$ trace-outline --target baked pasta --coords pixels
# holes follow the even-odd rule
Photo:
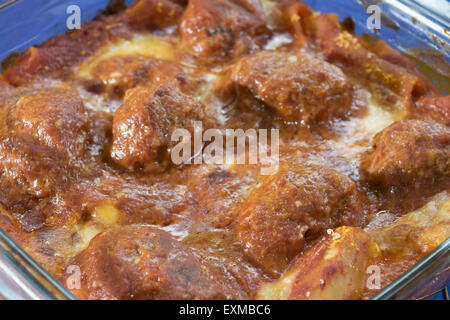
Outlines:
[[[436,86],[421,73],[413,62],[381,41],[366,41],[356,36],[336,15],[316,12],[297,0],[140,0],[116,14],[104,14],[78,29],[29,48],[0,75],[0,226],[66,286],[74,266],[80,271],[79,286],[69,288],[81,299],[366,299],[396,278],[450,236],[450,96],[441,96]],[[170,156],[175,147],[171,135],[176,128],[195,133],[197,122],[205,129],[278,129],[279,166],[270,174],[261,174],[262,163],[214,163],[176,164]],[[369,267],[380,270],[379,287],[368,285]]]

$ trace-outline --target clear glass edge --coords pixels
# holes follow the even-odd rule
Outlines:
[[[450,237],[424,258],[407,271],[376,294],[369,299],[372,300],[377,300],[400,299],[411,297],[415,290],[419,288],[439,273],[447,273],[446,277],[442,279],[444,283],[448,281],[448,273],[450,265]]]
[[[17,267],[20,268],[19,272],[29,277],[29,284],[36,287],[32,288],[40,291],[41,295],[50,299],[58,299],[77,300],[77,298],[52,275],[35,260],[14,240],[0,227],[0,242],[6,249],[7,253],[12,255],[8,255],[8,259],[11,259],[13,263],[17,263]],[[45,283],[37,278],[33,274],[37,275],[43,279]]]
[[[2,3],[0,3],[0,10],[5,8],[14,3],[21,1],[22,0],[8,0]]]
[[[443,270],[448,271],[450,264],[450,237],[428,255],[399,277],[370,298],[370,300],[377,300],[400,299],[410,296],[412,292],[422,285],[432,277],[436,271]],[[0,241],[7,245],[13,254],[18,256],[28,264],[27,268],[31,268],[47,282],[43,287],[48,288],[49,284],[52,288],[49,290],[59,293],[56,295],[52,294],[49,298],[58,299],[57,295],[65,299],[72,300],[78,300],[75,296],[44,268],[38,263],[0,227]],[[450,38],[446,32],[448,30],[440,14],[429,9],[422,8],[421,12],[414,11],[414,17],[418,16],[427,23],[419,26],[429,39],[429,43],[431,43],[445,54],[447,59],[449,55],[448,47]],[[394,0],[389,0],[385,2],[394,9],[394,18],[399,18],[395,14],[395,10],[402,14],[406,14],[411,17],[404,9],[414,10],[414,6],[421,6],[416,1]],[[0,5],[0,10],[5,10],[8,6],[24,0],[8,0]],[[433,36],[438,38],[444,41],[444,45],[438,41]],[[48,292],[43,292],[44,295],[48,295]],[[35,282],[40,283],[36,277]]]

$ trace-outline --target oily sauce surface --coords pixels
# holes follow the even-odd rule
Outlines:
[[[197,0],[138,1],[123,12],[98,18],[71,33],[52,38],[42,46],[29,48],[0,78],[0,224],[34,257],[65,284],[68,266],[79,266],[82,275],[81,288],[74,293],[85,299],[253,299],[262,284],[276,280],[289,269],[291,263],[316,244],[329,229],[345,226],[373,229],[393,223],[399,217],[424,205],[434,195],[450,188],[450,168],[449,97],[442,97],[432,83],[418,71],[412,62],[381,41],[369,45],[340,26],[337,16],[313,12],[305,5],[297,1]],[[279,168],[272,176],[261,175],[261,164],[173,164],[169,154],[176,144],[169,137],[177,127],[193,132],[194,121],[201,121],[204,129],[279,129]],[[391,257],[381,264],[391,280],[411,265]],[[420,259],[424,251],[407,260]]]

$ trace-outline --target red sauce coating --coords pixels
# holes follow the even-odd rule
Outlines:
[[[79,30],[50,39],[41,46],[28,48],[0,78],[0,225],[38,261],[65,283],[68,265],[78,265],[82,273],[82,286],[74,292],[82,299],[224,299],[254,298],[262,284],[276,280],[315,246],[329,228],[345,226],[365,227],[377,217],[389,224],[394,218],[421,207],[431,196],[450,188],[449,156],[448,97],[441,97],[432,83],[421,74],[409,60],[383,42],[369,44],[342,28],[335,14],[317,14],[298,1],[277,1],[268,17],[259,0],[138,0],[125,11],[86,23]],[[193,121],[202,120],[204,128],[280,129],[280,169],[273,177],[260,175],[261,165],[175,165],[169,160],[171,131],[180,126],[192,131]],[[386,285],[424,254],[418,252],[409,258],[383,257]],[[394,118],[373,133],[364,121],[372,112],[371,102]],[[103,57],[105,47],[145,42],[151,40],[156,50],[133,47]],[[157,43],[163,43],[170,56],[157,56]],[[366,291],[358,298],[366,298],[374,292]]]

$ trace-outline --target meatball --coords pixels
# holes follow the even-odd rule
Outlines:
[[[416,107],[415,111],[418,115],[427,119],[436,121],[445,125],[450,126],[450,96],[442,96],[440,97],[425,97],[416,102]]]
[[[203,222],[207,221],[215,228],[223,228],[228,226],[235,222],[241,205],[245,199],[247,190],[256,182],[249,168],[242,168],[243,173],[236,170],[228,170],[220,166],[211,166],[203,165],[191,173],[190,176],[187,195],[189,200],[189,205],[195,213],[195,217]]]
[[[207,257],[201,252],[174,239],[169,233],[153,227],[128,226],[109,230],[98,235],[92,240],[88,248],[75,258],[72,265],[78,265],[81,269],[82,276],[81,289],[77,294],[83,298],[96,299],[230,299],[249,298],[240,291],[237,282],[231,277],[223,273],[222,269],[208,263]]]
[[[361,167],[363,173],[369,182],[373,184],[379,184],[385,187],[398,186],[417,183],[424,180],[436,178],[440,176],[450,177],[450,129],[446,127],[434,122],[414,120],[403,120],[395,122],[376,135],[373,140],[373,148],[362,158]]]
[[[104,92],[113,97],[121,98],[127,90],[148,83],[152,83],[163,82],[169,80],[173,80],[177,81],[179,85],[186,89],[190,83],[182,68],[177,64],[162,60],[147,57],[130,55],[132,56],[117,56],[100,62],[94,69],[92,73],[95,79],[86,80],[86,86],[88,90],[98,93]]]
[[[238,56],[259,50],[264,35],[268,33],[265,23],[264,15],[259,0],[191,0],[180,22],[180,29],[182,40],[182,44],[188,51],[201,58],[219,61],[229,60]]]
[[[76,164],[76,159],[82,156],[87,144],[89,121],[85,107],[76,92],[68,87],[62,86],[51,88],[28,88],[18,100],[2,110],[0,137],[0,184],[4,191],[2,201],[6,208],[12,212],[18,224],[26,231],[32,231],[45,226],[49,227],[72,223],[78,220],[81,214],[65,208],[61,201],[53,207],[51,197],[65,189],[68,182],[84,174]]]
[[[241,100],[246,101],[250,97],[262,102],[270,108],[277,112],[285,119],[289,121],[309,122],[316,119],[321,120],[344,115],[349,111],[352,101],[352,87],[341,70],[337,67],[317,59],[306,53],[298,52],[294,53],[270,51],[263,51],[240,60],[229,75],[231,79],[226,81],[228,86],[237,87],[237,94],[241,96]]]
[[[31,137],[27,135],[13,135],[0,137],[0,167],[2,174],[2,179],[9,179],[13,184],[17,185],[26,192],[36,197],[41,198],[45,197],[54,192],[63,182],[67,180],[69,174],[68,169],[67,160],[64,154],[51,150],[49,147],[40,145]]]
[[[188,130],[192,132],[194,127],[194,120],[203,120],[203,106],[192,97],[181,92],[175,84],[170,84],[155,85],[147,87],[137,87],[127,91],[122,106],[115,112],[113,123],[113,143],[111,151],[111,159],[118,165],[127,170],[143,169],[144,171],[151,172],[159,171],[167,166],[169,161],[167,152],[171,145],[171,135],[174,130],[180,128]]]
[[[302,167],[293,168],[281,168],[277,174],[267,177],[258,188],[254,189],[243,205],[239,214],[238,237],[248,258],[255,262],[267,272],[277,275],[283,271],[294,257],[302,252],[306,244],[320,235],[324,230],[344,225],[349,226],[358,226],[362,223],[364,211],[354,181],[341,173],[322,167]]]
[[[22,96],[12,108],[7,121],[7,125],[13,130],[33,136],[41,145],[46,146],[59,152],[67,153],[69,156],[78,154],[83,148],[87,135],[89,121],[86,109],[81,99],[76,92],[72,89],[64,87],[57,87],[44,89]]]
[[[86,180],[78,184],[59,196],[62,200],[78,198],[85,208],[94,215],[96,220],[108,226],[113,225],[147,224],[156,225],[169,225],[177,222],[179,215],[186,207],[184,200],[186,190],[186,186],[170,182],[165,179],[158,176],[145,182],[137,181],[123,175],[108,176],[99,178]],[[87,189],[89,192],[83,194]]]
[[[80,173],[76,167],[70,165],[67,155],[49,148],[38,143],[28,134],[10,134],[6,136],[0,136],[0,187],[2,191],[1,203],[14,217],[16,222],[24,230],[29,232],[45,227],[50,227],[73,224],[81,217],[81,213],[65,207],[66,205],[58,196],[52,197],[64,189],[69,181],[73,181]]]

